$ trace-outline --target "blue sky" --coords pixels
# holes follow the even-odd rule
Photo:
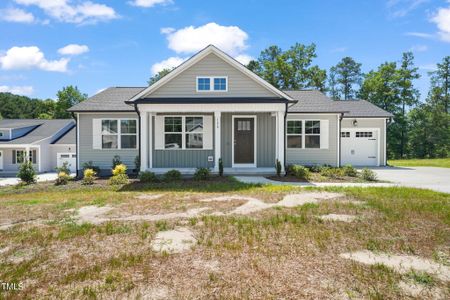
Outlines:
[[[1,0],[0,5],[0,91],[9,91],[41,98],[55,98],[56,91],[67,85],[77,85],[80,90],[91,95],[104,88],[111,86],[144,86],[152,73],[164,67],[175,66],[208,44],[213,43],[243,62],[252,57],[257,57],[261,50],[273,44],[285,49],[297,42],[307,44],[315,42],[318,56],[314,63],[327,70],[345,56],[351,56],[363,65],[363,71],[367,72],[385,61],[399,61],[403,51],[413,50],[417,64],[423,77],[415,83],[425,97],[428,86],[428,72],[446,55],[450,55],[450,1],[427,0],[289,1],[246,0],[236,1],[141,0],[117,1],[93,0]]]

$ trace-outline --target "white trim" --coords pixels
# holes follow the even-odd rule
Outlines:
[[[352,128],[341,128],[341,132],[348,131],[376,131],[377,133],[377,166],[380,166],[381,163],[380,158],[381,160],[380,154],[380,150],[381,146],[380,141],[380,128],[359,127],[354,127]]]
[[[257,167],[257,115],[232,115],[232,141],[231,139],[232,147],[232,167],[245,167],[243,168],[252,167]],[[235,133],[234,126],[234,120],[240,118],[253,118],[254,120],[254,163],[252,164],[236,164],[234,158],[234,150],[235,146],[234,141],[234,131]]]
[[[196,83],[195,81],[196,88],[196,92],[201,93],[210,93],[208,92],[217,93],[224,93],[228,92],[228,76],[196,76]],[[198,87],[198,79],[201,78],[206,78],[210,79],[210,90],[199,90]],[[224,90],[215,90],[214,87],[214,79],[223,79],[221,78],[225,78],[226,82],[226,89]]]
[[[211,113],[215,111],[226,112],[233,112],[238,113],[242,112],[246,113],[267,112],[275,112],[280,111],[284,113],[285,111],[285,103],[269,103],[265,104],[261,103],[257,104],[247,103],[233,103],[201,104],[138,104],[140,112],[169,113],[197,113],[195,114],[204,113]]]
[[[141,129],[141,134],[139,135],[140,143],[140,171],[146,171],[147,169],[148,163],[147,158],[148,160],[148,151],[147,147],[148,143],[148,139],[149,135],[147,131],[148,128],[147,123],[148,118],[147,117],[148,114],[149,113],[145,112],[140,114],[140,118],[139,122]]]
[[[277,130],[278,134],[276,142],[276,147],[278,150],[277,155],[277,159],[280,161],[281,165],[281,172],[284,173],[285,169],[285,134],[286,136],[285,127],[285,113],[280,111],[278,112],[277,113],[277,117],[276,121],[278,126]]]
[[[133,97],[128,101],[134,101],[142,97],[142,96],[150,94],[165,84],[173,79],[187,69],[211,53],[215,54],[227,62],[258,83],[270,91],[277,95],[281,97],[289,100],[293,100],[291,97],[273,86],[249,70],[243,65],[213,45],[210,45],[205,48],[196,54],[158,81],[145,89]]]
[[[76,132],[77,136],[76,143],[76,152],[77,156],[76,161],[76,168],[77,174],[80,167],[80,154],[79,149],[80,139],[79,141],[80,136],[79,131],[80,133],[79,126],[79,113],[76,113],[76,119],[77,117],[76,124],[77,127]],[[77,175],[79,175],[78,173]]]
[[[216,111],[214,114],[213,126],[214,128],[213,132],[214,136],[214,172],[219,172],[219,160],[221,157],[221,112]]]
[[[100,122],[100,138],[102,139],[103,134],[102,131],[102,122],[105,120],[110,120],[114,121],[114,120],[118,121],[117,128],[117,134],[108,134],[106,135],[118,136],[117,147],[118,148],[103,148],[103,144],[101,140],[101,149],[97,149],[95,150],[108,151],[115,151],[119,150],[122,151],[133,150],[137,150],[139,149],[139,145],[138,138],[140,134],[139,129],[139,119],[137,118],[96,118],[101,121]],[[134,134],[122,134],[125,135],[136,135],[136,148],[122,148],[121,145],[121,121],[129,121],[127,120],[132,120],[136,121],[136,133]]]
[[[287,138],[288,135],[286,130],[285,137],[286,149],[297,150],[329,150],[329,146],[328,148],[321,148],[321,146],[319,143],[319,148],[307,148],[305,143],[306,139],[306,135],[313,136],[319,136],[319,140],[322,135],[322,131],[321,129],[319,134],[306,134],[306,122],[309,121],[319,121],[321,127],[322,121],[327,121],[329,120],[313,119],[286,119],[286,124],[285,122],[286,129],[288,126],[287,122],[292,121],[301,121],[302,123],[302,130],[301,134],[302,138],[302,147],[300,148],[288,147]],[[328,133],[328,142],[330,138],[329,134]],[[301,135],[299,134],[289,134],[292,135]]]
[[[384,124],[384,134],[383,138],[384,142],[383,149],[384,165],[385,167],[387,164],[387,154],[386,150],[387,142],[387,119],[385,119]]]
[[[336,166],[339,167],[340,167],[340,154],[341,142],[341,138],[340,117],[338,114],[337,119],[337,155]]]
[[[169,151],[184,150],[188,150],[188,151],[192,150],[196,151],[203,150],[211,150],[214,148],[212,147],[205,148],[205,137],[207,133],[204,127],[203,128],[202,132],[196,132],[190,133],[186,131],[186,118],[189,117],[195,117],[202,118],[202,125],[205,126],[205,117],[212,117],[209,115],[175,115],[169,114],[167,115],[160,115],[163,119],[163,125],[165,128],[165,118],[168,117],[180,117],[182,120],[182,131],[180,132],[166,132],[164,128],[164,130],[161,134],[163,135],[164,143],[164,147],[165,145],[165,135],[168,134],[181,134],[182,136],[182,143],[181,148],[167,148],[155,149],[158,150],[165,150]],[[186,135],[189,134],[194,134],[197,133],[202,134],[203,141],[202,142],[202,148],[187,148],[186,145]],[[213,134],[213,131],[210,133]],[[155,131],[155,135],[157,134]],[[212,126],[214,126],[213,123]]]
[[[3,171],[4,165],[4,151],[2,150],[0,150],[0,156],[1,166],[0,171]]]
[[[151,169],[153,165],[153,143],[154,145],[153,139],[154,135],[153,134],[153,119],[154,113],[148,113],[148,168],[150,168]]]

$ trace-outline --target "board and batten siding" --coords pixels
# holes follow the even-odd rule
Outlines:
[[[321,149],[314,148],[308,149],[304,149],[286,148],[286,161],[287,165],[297,164],[300,165],[323,165],[325,164],[335,166],[338,164],[338,158],[337,154],[338,148],[337,130],[338,128],[339,116],[334,114],[327,115],[325,114],[321,115],[307,114],[309,115],[299,114],[287,114],[287,120],[312,120],[327,121],[328,125],[328,132],[323,132],[324,128],[321,124]],[[326,145],[326,135],[328,141],[328,145]]]
[[[214,147],[212,146],[208,149],[198,149],[192,150],[184,149],[180,150],[172,149],[157,149],[156,134],[163,134],[162,130],[156,130],[155,122],[156,116],[152,117],[152,128],[153,140],[154,141],[152,148],[152,160],[153,168],[198,168],[203,167],[210,168],[214,168],[214,160],[208,163],[208,156],[214,157]],[[200,116],[201,114],[178,114],[181,116],[186,116],[191,115]],[[209,122],[208,126],[212,128],[206,131],[213,131],[213,123]],[[214,141],[214,136],[212,133],[208,140]],[[203,116],[206,116],[212,119],[212,114],[203,114]],[[163,117],[165,114],[158,114],[158,117]],[[159,139],[164,138],[160,135]],[[173,113],[166,115],[174,115]]]
[[[362,130],[365,128],[372,128],[379,129],[380,149],[377,150],[380,155],[380,165],[385,165],[385,155],[386,155],[384,147],[385,141],[385,133],[386,119],[365,118],[344,118],[341,123],[341,131],[345,131],[345,128],[349,128],[354,129],[361,128]],[[354,126],[352,122],[356,119],[357,121],[357,126]]]
[[[233,66],[216,55],[212,53],[201,60],[168,82],[148,96],[149,98],[164,97],[279,97],[272,92],[244,74]],[[197,76],[228,76],[228,92],[196,92],[196,82]]]
[[[257,136],[256,141],[256,153],[257,167],[263,168],[264,167],[274,167],[276,158],[276,117],[271,115],[271,113],[253,113],[255,114],[247,113],[222,113],[221,120],[221,151],[224,167],[232,167],[232,149],[233,145],[232,134],[232,117],[241,115],[250,116],[256,116],[256,120],[257,124],[256,131]]]
[[[131,170],[135,169],[135,164],[134,162],[139,153],[139,149],[94,149],[93,140],[94,129],[93,128],[93,119],[109,119],[107,118],[116,119],[120,118],[129,119],[138,119],[138,115],[135,113],[97,113],[93,114],[87,113],[79,113],[79,151],[78,156],[80,169],[82,169],[83,164],[92,161],[94,166],[98,166],[101,169],[109,172],[112,167],[112,160],[115,155],[119,155],[122,162]]]

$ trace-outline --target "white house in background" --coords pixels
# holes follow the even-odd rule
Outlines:
[[[308,90],[294,91],[283,91],[274,87],[228,55],[214,46],[210,45],[189,59],[153,85],[146,87],[110,87],[68,110],[76,115],[77,125],[77,170],[81,170],[83,164],[90,161],[101,169],[109,170],[114,156],[119,155],[124,163],[133,170],[136,157],[140,157],[140,171],[149,170],[159,173],[172,169],[178,169],[185,173],[192,173],[197,167],[207,167],[218,173],[219,159],[223,160],[225,174],[272,173],[277,159],[284,167],[290,164],[316,165],[326,164],[336,166],[344,164],[375,166],[386,164],[386,126],[392,115],[366,101],[361,100],[343,101],[333,101],[320,92]]]
[[[0,175],[8,176],[16,174],[21,163],[28,159],[32,162],[36,171],[40,173],[45,172],[54,172],[57,166],[61,166],[64,161],[68,161],[73,171],[75,171],[76,161],[75,121],[71,119],[49,120],[19,119],[4,119],[0,121]]]

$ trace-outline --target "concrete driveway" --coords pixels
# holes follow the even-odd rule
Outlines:
[[[450,193],[450,168],[424,167],[386,167],[382,168],[371,168],[377,175],[379,180],[389,181],[403,186],[421,188],[430,189],[441,192]]]
[[[37,181],[39,182],[52,181],[56,179],[57,177],[57,173],[44,173],[42,174],[38,174],[36,178]],[[21,181],[16,177],[2,177],[4,178],[0,178],[0,186],[16,185]]]

